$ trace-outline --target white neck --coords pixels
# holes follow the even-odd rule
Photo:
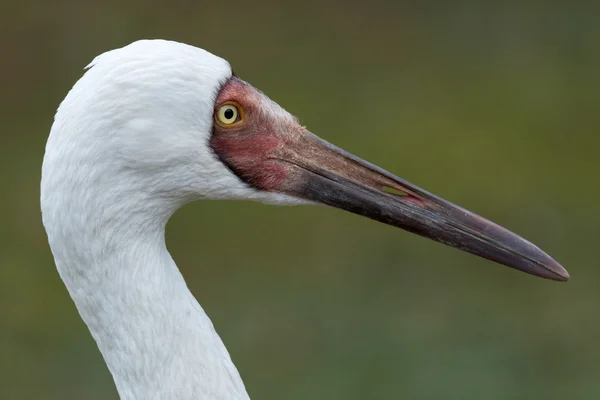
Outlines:
[[[44,220],[58,269],[83,319],[88,326],[112,374],[121,398],[125,400],[159,399],[163,400],[212,399],[248,399],[243,383],[225,347],[214,329],[210,320],[188,289],[182,276],[165,247],[164,228],[171,211],[164,215],[155,215],[146,211],[153,208],[146,198],[129,204],[140,204],[140,209],[123,209],[114,217],[116,210],[96,209],[88,204],[85,208],[78,208],[77,196],[73,196],[68,210],[45,209]],[[107,199],[98,199],[97,204],[106,204]],[[120,204],[113,198],[111,204]],[[97,196],[111,196],[105,193]]]

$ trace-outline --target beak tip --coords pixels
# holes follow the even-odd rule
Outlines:
[[[544,276],[555,281],[565,282],[569,280],[570,276],[569,272],[557,262],[551,258],[552,262],[547,264],[546,268],[547,274]]]
[[[570,275],[566,269],[559,265],[560,269],[557,272],[558,277],[560,277],[556,280],[564,282],[569,281]]]

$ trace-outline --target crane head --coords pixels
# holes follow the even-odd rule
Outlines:
[[[76,207],[88,216],[65,216],[82,223],[97,218],[135,215],[142,220],[130,229],[152,225],[164,226],[172,213],[184,203],[198,199],[247,199],[280,204],[313,203],[338,208],[397,227],[528,273],[553,280],[566,281],[570,276],[561,265],[533,244],[508,230],[426,191],[319,138],[304,127],[292,115],[251,85],[234,75],[227,61],[203,50],[179,43],[159,40],[146,40],[100,55],[59,106],[46,149],[42,178],[42,205],[45,223],[61,218],[60,210]],[[69,207],[60,207],[69,200]]]

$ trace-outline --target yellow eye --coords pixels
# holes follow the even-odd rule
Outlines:
[[[217,118],[219,125],[226,126],[234,124],[237,122],[241,121],[241,113],[238,107],[234,104],[225,104],[220,107],[217,112]]]

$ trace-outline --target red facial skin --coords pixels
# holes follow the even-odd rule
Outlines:
[[[282,153],[288,143],[301,133],[302,128],[293,117],[252,86],[233,76],[222,88],[216,100],[213,132],[210,142],[212,148],[220,159],[237,175],[248,184],[260,190],[273,191],[280,187],[287,178],[290,166],[280,162],[278,155]],[[241,120],[229,126],[218,123],[217,112],[222,105],[231,101],[240,107]]]
[[[286,191],[291,185],[298,184],[298,170],[313,165],[320,166],[344,176],[348,176],[357,181],[380,190],[386,185],[406,194],[402,196],[406,202],[421,203],[420,198],[411,191],[399,186],[395,182],[370,171],[350,160],[345,152],[318,138],[301,126],[295,118],[251,85],[236,77],[232,77],[221,89],[215,103],[213,133],[210,142],[211,147],[224,164],[245,182],[257,189],[265,191]],[[217,114],[220,107],[228,103],[233,103],[237,105],[241,114],[241,121],[230,125],[223,125],[218,122]]]

